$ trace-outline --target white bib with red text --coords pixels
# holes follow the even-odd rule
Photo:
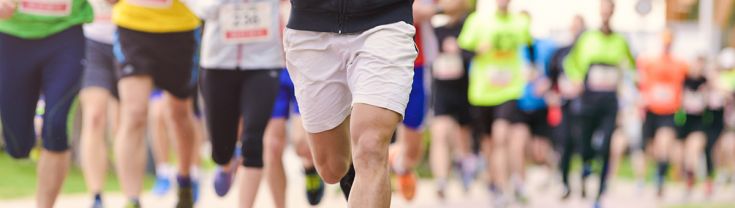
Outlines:
[[[238,44],[260,42],[269,41],[273,36],[273,32],[275,31],[272,27],[272,7],[271,2],[258,2],[256,3],[240,3],[223,5],[219,14],[219,20],[222,30],[223,39],[225,43]]]
[[[22,13],[35,15],[48,16],[60,17],[69,16],[72,10],[72,0],[20,0],[18,7],[18,11]]]

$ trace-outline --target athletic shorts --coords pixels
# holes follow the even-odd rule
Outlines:
[[[98,87],[107,90],[114,98],[118,98],[117,81],[118,80],[115,66],[116,62],[113,53],[113,46],[109,44],[98,42],[87,38],[86,43],[86,48],[84,64],[84,71],[82,81],[82,89],[90,87]]]
[[[548,122],[548,109],[544,108],[545,109],[541,109],[530,111],[518,111],[519,115],[518,118],[520,118],[520,123],[526,124],[529,128],[532,135],[538,137],[542,137],[546,139],[551,139],[552,133],[552,129]]]
[[[414,71],[413,81],[411,91],[409,95],[409,99],[407,109],[406,107],[403,123],[406,127],[416,130],[420,129],[425,117],[426,111],[426,94],[424,84],[424,67],[416,67]]]
[[[27,158],[35,145],[37,136],[34,127],[34,120],[40,95],[43,94],[45,104],[43,116],[43,129],[41,130],[42,146],[45,150],[59,152],[68,150],[70,142],[67,130],[71,107],[79,91],[84,67],[82,61],[85,55],[85,39],[81,25],[74,25],[65,30],[44,38],[31,40],[0,33],[0,120],[2,120],[3,137],[5,141],[5,151],[14,158]]]
[[[502,119],[506,120],[512,123],[518,123],[522,121],[519,115],[520,111],[518,110],[517,105],[515,100],[509,101],[499,105],[490,107],[482,106],[473,106],[471,109],[474,122],[476,130],[483,134],[491,135],[493,122],[497,120]]]
[[[279,79],[279,90],[275,102],[273,109],[272,118],[283,118],[288,119],[292,113],[298,114],[299,112],[298,104],[295,97],[294,90],[294,86],[292,81],[289,75],[285,69],[281,73]]]
[[[678,127],[677,130],[677,137],[681,139],[684,139],[692,133],[697,132],[705,132],[706,128],[703,115],[693,115],[687,114],[686,117],[684,124]]]
[[[650,142],[654,138],[657,131],[659,129],[667,127],[670,128],[675,129],[675,122],[673,114],[665,115],[660,115],[647,111],[645,119],[642,126],[642,135],[645,142],[646,143]]]
[[[360,33],[350,34],[343,34],[286,29],[284,36],[284,43],[287,67],[295,86],[295,95],[298,100],[305,130],[311,133],[316,133],[333,129],[339,125],[350,115],[353,104],[358,103],[379,107],[398,113],[403,117],[409,101],[414,73],[414,61],[417,55],[414,39],[415,28],[404,21],[390,24],[378,26]]]
[[[189,98],[192,94],[194,90],[192,71],[194,63],[192,62],[196,49],[195,31],[180,32],[172,33],[148,33],[131,30],[122,27],[118,27],[117,38],[114,48],[119,64],[118,70],[121,78],[138,75],[147,75],[152,77],[154,82],[155,86],[170,93],[174,96],[181,99]]]
[[[472,121],[472,117],[470,115],[470,106],[467,95],[468,91],[468,80],[467,75],[458,80],[433,80],[433,98],[434,116],[450,116],[456,120],[461,125],[467,125]]]

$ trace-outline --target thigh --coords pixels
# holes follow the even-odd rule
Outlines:
[[[305,131],[312,133],[324,132],[335,128],[341,124],[350,114],[352,99],[352,95],[347,84],[346,59],[338,52],[343,46],[337,45],[342,37],[336,34],[294,30],[288,28],[284,34],[284,47],[286,54],[286,62],[289,74],[293,82],[295,90],[295,96],[299,104]]]
[[[246,77],[240,86],[240,103],[239,107],[243,117],[243,133],[255,135],[261,137],[266,127],[271,115],[278,91],[279,85],[278,79],[279,69],[273,69],[271,70],[255,70],[242,72]],[[255,138],[259,139],[263,138]]]
[[[57,151],[63,151],[67,149],[69,145],[67,130],[67,126],[70,110],[79,92],[83,69],[82,62],[85,52],[85,41],[81,27],[74,27],[58,34],[56,38],[63,42],[57,51],[53,52],[43,67],[42,76],[42,91],[46,104],[45,109],[43,131],[42,135],[43,139],[43,147],[48,150]]]
[[[37,50],[39,47],[33,45],[32,41],[24,40],[0,33],[0,118],[2,125],[2,131],[5,142],[5,149],[13,158],[24,158],[28,157],[31,149],[34,146],[36,137],[33,122],[41,85],[40,68],[38,64],[44,61],[43,54]]]
[[[353,103],[360,103],[390,110],[401,116],[405,116],[405,111],[409,101],[409,96],[413,85],[414,69],[414,61],[417,55],[413,38],[415,31],[414,26],[401,22],[373,28],[358,35],[348,38],[352,43],[349,49],[350,57],[347,76],[354,99]]]

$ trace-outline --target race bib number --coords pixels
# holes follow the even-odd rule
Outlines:
[[[666,85],[662,85],[658,84],[660,85],[655,85],[651,87],[650,96],[652,103],[659,104],[663,104],[676,102],[675,97],[674,99],[675,95],[674,89],[670,86]]]
[[[460,78],[464,75],[464,68],[462,59],[459,54],[440,54],[435,61],[432,68],[434,77],[439,80],[456,80]]]
[[[696,114],[701,113],[705,110],[706,104],[706,100],[704,95],[698,92],[689,90],[684,91],[684,99],[683,104],[684,108],[687,113],[692,113]]]
[[[61,17],[68,16],[71,14],[72,6],[72,0],[20,0],[18,7],[18,11],[22,13],[36,15],[46,16]]]
[[[587,82],[588,86],[591,91],[600,92],[613,92],[617,90],[618,85],[620,81],[621,74],[620,69],[611,66],[597,65],[592,65],[589,70]]]
[[[498,68],[493,68],[495,69],[490,69],[488,72],[489,82],[491,86],[496,87],[505,87],[511,84],[512,82],[513,77],[513,73],[512,71],[508,69]]]
[[[260,2],[256,3],[241,3],[224,5],[220,10],[219,19],[220,24],[222,27],[222,33],[224,42],[232,44],[238,44],[260,42],[268,41],[272,38],[274,30],[272,27],[272,8],[270,2]]]
[[[173,0],[127,0],[127,3],[137,6],[149,8],[163,9],[172,7],[173,3]]]

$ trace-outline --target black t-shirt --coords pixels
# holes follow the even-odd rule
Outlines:
[[[705,84],[707,80],[706,79],[705,77],[691,78],[693,77],[687,77],[684,84],[686,90],[693,91],[699,91],[700,87]]]
[[[440,52],[444,52],[443,49],[443,43],[445,39],[451,37],[457,39],[459,35],[462,30],[466,17],[463,17],[461,20],[453,24],[454,25],[449,24],[439,27],[434,28],[435,35],[437,39]],[[466,67],[471,60],[474,56],[473,52],[462,49],[462,58]]]

